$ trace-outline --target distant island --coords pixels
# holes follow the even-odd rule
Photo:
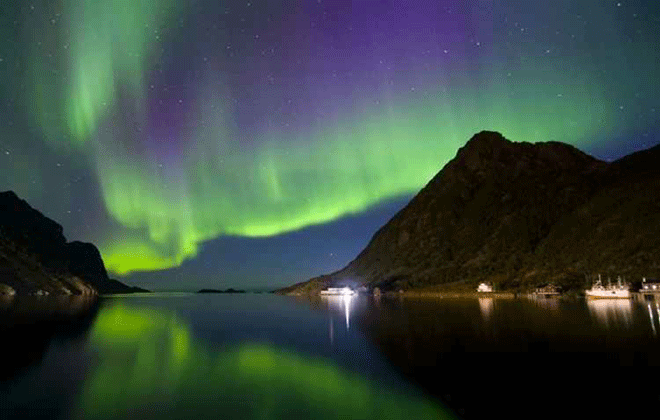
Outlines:
[[[0,192],[0,295],[35,295],[39,296],[56,295],[90,295],[144,292],[149,291],[138,287],[131,287],[109,277],[98,249],[93,244],[75,241],[69,243],[64,236],[62,226],[40,213],[11,191]]]
[[[231,288],[229,288],[224,290],[210,289],[202,289],[196,292],[197,293],[246,293],[246,291],[244,290],[238,290]]]
[[[508,141],[500,133],[484,131],[473,136],[442,169],[405,207],[376,232],[365,249],[343,269],[276,291],[281,294],[317,294],[324,288],[342,285],[360,286],[385,292],[409,293],[474,292],[480,282],[492,283],[495,291],[527,291],[544,284],[555,284],[568,291],[581,289],[598,273],[614,279],[621,275],[631,282],[641,281],[642,277],[660,277],[660,146],[634,153],[611,163],[600,161],[567,144],[559,142],[529,143]]]

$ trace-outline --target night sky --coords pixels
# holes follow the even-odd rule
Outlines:
[[[0,190],[11,189],[49,217],[64,225],[66,238],[96,243],[113,278],[154,289],[249,288],[281,286],[339,269],[356,256],[376,230],[396,212],[479,130],[495,130],[516,141],[564,141],[607,161],[660,142],[660,5],[657,0],[642,1],[416,0],[252,0],[248,1],[102,0],[1,1],[0,7]]]

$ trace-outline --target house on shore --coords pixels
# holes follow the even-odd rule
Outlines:
[[[660,280],[656,279],[647,279],[645,276],[642,281],[642,284],[639,292],[643,294],[656,294],[660,295]]]
[[[561,293],[561,288],[558,286],[554,284],[551,283],[544,286],[536,288],[536,289],[533,293],[533,295],[538,296],[548,297],[553,296],[559,296]]]

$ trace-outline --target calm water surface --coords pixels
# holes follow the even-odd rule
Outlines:
[[[32,317],[34,304],[6,303],[0,313],[3,339],[3,366],[0,370],[0,419],[217,418],[248,419],[401,419],[486,418],[498,415],[506,418],[583,417],[617,418],[660,406],[660,388],[655,384],[660,363],[660,301],[595,301],[556,299],[375,299],[366,297],[305,300],[266,294],[232,295],[162,295],[109,298],[78,315],[48,307],[46,320],[58,316],[62,322],[44,323]]]

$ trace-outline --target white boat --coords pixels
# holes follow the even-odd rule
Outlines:
[[[488,293],[493,292],[493,288],[492,285],[483,282],[481,283],[480,283],[477,289],[477,292],[482,293]]]
[[[351,296],[357,293],[349,287],[332,287],[321,291],[320,293],[321,295],[342,296]]]
[[[589,289],[584,292],[588,298],[603,298],[607,299],[614,298],[619,298],[626,299],[632,297],[628,285],[622,282],[620,276],[618,279],[617,285],[608,284],[607,286],[604,286],[599,275],[598,281]]]

